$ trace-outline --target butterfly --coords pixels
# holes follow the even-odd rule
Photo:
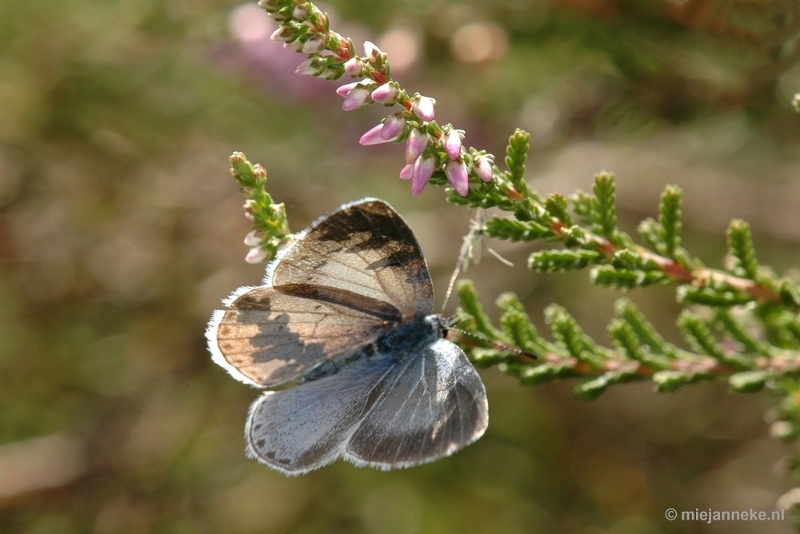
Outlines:
[[[245,429],[246,455],[289,476],[304,474],[342,458],[356,465],[387,469],[415,466],[447,456],[480,438],[488,425],[488,405],[484,385],[460,347],[445,339],[449,321],[433,313],[433,288],[428,269],[415,236],[400,215],[384,201],[369,198],[350,203],[316,221],[268,265],[263,286],[239,288],[223,302],[227,309],[214,311],[205,334],[213,360],[239,380],[266,390],[251,406]]]

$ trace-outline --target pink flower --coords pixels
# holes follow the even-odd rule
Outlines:
[[[260,230],[252,229],[246,236],[244,240],[244,244],[251,247],[255,247],[259,245],[263,242],[263,238],[261,234]]]
[[[350,111],[358,108],[364,105],[367,101],[369,97],[369,91],[363,87],[356,87],[348,93],[341,108],[346,111]]]
[[[428,135],[419,131],[418,129],[413,129],[410,134],[406,144],[406,150],[405,155],[407,163],[412,164],[419,158],[428,143]]]
[[[290,33],[288,28],[284,26],[281,26],[271,34],[270,39],[274,41],[283,41]]]
[[[434,119],[434,108],[435,100],[428,97],[421,96],[413,103],[412,109],[416,115],[425,121],[429,122]]]
[[[458,161],[450,161],[445,167],[445,173],[449,181],[458,194],[462,196],[466,196],[469,189],[467,169],[465,163]]]
[[[354,57],[345,62],[344,66],[344,70],[353,77],[357,77],[361,75],[363,71],[364,64],[362,59],[358,57]]]
[[[362,136],[359,141],[360,144],[365,146],[379,144],[388,142],[392,139],[384,139],[381,137],[381,133],[384,127],[384,124],[378,124],[363,135]]]
[[[353,82],[341,86],[337,88],[336,93],[340,96],[345,97],[361,82]]]
[[[412,178],[413,174],[414,165],[412,164],[406,164],[401,170],[399,174],[400,179],[402,179],[407,180]]]
[[[390,83],[385,83],[373,91],[371,96],[374,101],[383,104],[389,104],[394,103],[398,93],[398,90]]]
[[[457,159],[459,157],[462,145],[462,141],[458,132],[452,129],[442,140],[443,147],[449,158],[453,160]]]
[[[475,174],[484,182],[488,182],[492,181],[493,175],[492,163],[489,158],[484,156],[480,156],[475,158],[474,165]]]
[[[412,195],[417,196],[427,184],[434,170],[435,165],[435,161],[432,157],[424,158],[420,156],[415,162],[412,174]]]
[[[253,264],[262,262],[267,256],[267,251],[259,246],[251,248],[245,258],[245,262]]]
[[[404,119],[396,115],[391,115],[385,120],[380,136],[383,139],[388,141],[394,139],[403,132],[406,123]]]

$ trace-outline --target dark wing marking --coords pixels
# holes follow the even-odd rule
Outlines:
[[[384,201],[369,199],[348,205],[335,212],[320,219],[302,234],[267,270],[267,285],[272,285],[276,290],[293,294],[320,292],[342,298],[342,305],[350,302],[345,294],[336,295],[335,290],[347,291],[349,295],[359,295],[375,302],[382,302],[399,311],[404,319],[418,318],[430,314],[433,306],[433,289],[427,266],[415,237],[403,219]]]
[[[216,311],[212,317],[207,333],[208,345],[214,360],[237,379],[258,387],[273,387],[297,378],[322,363],[353,351],[374,341],[382,330],[395,326],[373,313],[320,300],[313,300],[284,294],[267,287],[241,288],[226,302],[230,309]]]
[[[354,463],[386,469],[416,465],[448,455],[476,440],[483,434],[488,422],[488,407],[484,388],[477,374],[459,348],[444,339],[423,348],[423,353],[398,362],[391,354],[358,360],[344,367],[337,373],[287,390],[266,393],[253,404],[245,431],[248,455],[287,475],[299,475],[324,466],[341,457]]]

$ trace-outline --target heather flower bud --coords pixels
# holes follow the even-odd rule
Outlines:
[[[342,106],[342,109],[346,111],[350,111],[358,108],[364,105],[367,101],[369,97],[369,91],[363,87],[356,87],[346,96]]]
[[[407,163],[412,164],[417,160],[427,146],[428,140],[428,135],[419,131],[418,129],[413,129],[410,134],[406,144],[406,150],[405,155]]]
[[[373,62],[378,59],[379,56],[384,53],[374,44],[370,41],[365,41],[364,45],[365,55],[368,61]]]
[[[412,164],[406,164],[401,170],[399,174],[399,178],[402,179],[407,180],[412,178],[413,174],[414,165]]]
[[[396,115],[390,115],[384,122],[380,137],[385,140],[392,140],[402,133],[406,123],[404,119]]]
[[[383,104],[390,104],[394,103],[398,94],[397,88],[392,83],[385,83],[373,91],[371,96],[374,101]]]
[[[417,196],[427,184],[434,170],[435,164],[435,160],[430,157],[426,158],[420,157],[415,162],[412,174],[412,182],[411,186],[412,190],[412,195]]]
[[[270,39],[274,41],[283,41],[290,33],[290,29],[284,26],[281,26],[271,34]]]
[[[468,178],[468,174],[466,166],[462,161],[450,161],[445,167],[445,173],[449,181],[458,194],[462,196],[466,196],[469,189]]]
[[[255,247],[260,245],[263,241],[263,239],[260,230],[254,229],[248,233],[244,239],[244,244],[251,247]]]
[[[385,143],[392,139],[384,139],[380,136],[384,126],[383,124],[379,124],[367,132],[360,138],[359,143],[364,146]]]
[[[337,88],[336,92],[339,96],[346,97],[360,82],[353,82],[341,86]]]
[[[344,70],[353,77],[357,77],[361,75],[363,71],[364,64],[362,59],[358,57],[354,57],[345,62],[344,66]]]
[[[301,40],[299,39],[295,39],[294,41],[290,42],[284,42],[283,47],[286,49],[291,50],[296,52],[300,52],[302,50],[303,44]]]
[[[245,262],[252,264],[260,263],[266,259],[267,251],[259,246],[251,248],[245,258]]]
[[[323,37],[319,35],[315,35],[306,41],[302,48],[302,53],[309,54],[316,53],[323,49],[324,45],[324,41]]]
[[[293,19],[299,22],[304,21],[308,14],[307,11],[303,5],[299,5],[294,7],[292,14]]]
[[[412,109],[415,114],[425,121],[429,122],[434,119],[434,108],[435,100],[428,97],[421,96],[413,103]]]
[[[490,159],[484,156],[480,156],[475,159],[474,163],[474,167],[475,173],[482,181],[486,182],[490,182],[493,177],[492,163]]]
[[[316,63],[315,58],[309,58],[299,65],[296,70],[296,74],[307,75],[312,75],[317,71],[315,64]]]
[[[442,138],[442,144],[445,151],[450,159],[454,160],[458,158],[460,154],[462,145],[461,137],[457,131],[452,130]]]

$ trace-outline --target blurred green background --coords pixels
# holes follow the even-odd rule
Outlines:
[[[249,229],[226,159],[236,149],[267,168],[271,195],[285,202],[294,231],[346,201],[373,195],[391,202],[413,226],[431,267],[440,302],[469,222],[468,211],[444,203],[442,191],[430,186],[416,199],[397,175],[404,161],[401,146],[359,147],[357,139],[387,112],[377,107],[343,113],[333,84],[292,74],[302,57],[267,39],[274,26],[255,5],[226,0],[0,0],[0,533],[562,533],[791,532],[791,521],[706,523],[665,520],[665,509],[772,510],[778,497],[796,485],[783,468],[794,447],[771,439],[763,416],[776,401],[768,394],[730,396],[724,383],[705,384],[658,396],[647,383],[614,387],[592,404],[572,400],[572,382],[527,389],[494,369],[481,372],[489,394],[490,426],[483,439],[452,457],[422,467],[386,473],[338,463],[306,476],[290,480],[244,457],[243,428],[248,406],[257,394],[212,363],[202,334],[211,312],[234,288],[259,282],[264,267],[245,264],[242,239]],[[732,216],[751,222],[760,259],[780,272],[797,264],[800,220],[800,119],[789,104],[800,85],[800,4],[793,0],[535,0],[484,2],[337,0],[321,6],[332,13],[335,29],[360,43],[369,38],[387,51],[401,85],[437,99],[437,120],[467,130],[466,143],[502,155],[507,137],[519,126],[533,134],[527,178],[541,192],[590,189],[593,174],[604,168],[617,174],[621,224],[631,232],[642,217],[655,214],[659,193],[667,182],[685,188],[685,246],[713,267],[723,263],[725,227]],[[602,341],[618,293],[590,286],[585,272],[542,277],[524,268],[531,246],[487,243],[516,264],[510,269],[488,255],[466,275],[476,281],[488,309],[501,291],[516,290],[540,325],[542,308],[553,301],[568,307],[589,333]],[[671,287],[630,294],[667,338],[677,342],[674,320],[678,309]]]

